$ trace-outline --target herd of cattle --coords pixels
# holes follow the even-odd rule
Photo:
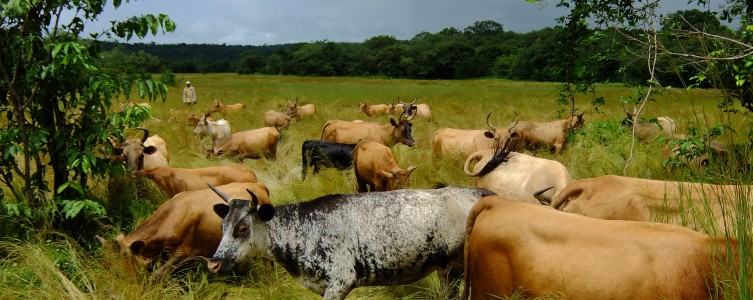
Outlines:
[[[136,175],[152,179],[171,198],[129,235],[118,234],[113,243],[98,237],[101,242],[145,264],[166,257],[154,276],[164,275],[191,256],[211,257],[208,267],[211,272],[243,271],[244,263],[258,256],[278,263],[303,285],[327,299],[342,299],[357,286],[406,284],[439,270],[443,287],[466,276],[462,298],[495,298],[520,293],[527,297],[556,294],[571,298],[710,298],[718,295],[723,272],[737,270],[737,240],[714,237],[694,231],[715,228],[730,235],[736,231],[732,217],[740,207],[737,199],[752,199],[749,186],[717,185],[640,179],[610,175],[574,181],[563,163],[526,154],[524,150],[545,147],[557,154],[562,152],[568,134],[584,126],[583,114],[573,113],[563,120],[543,123],[516,119],[507,126],[495,126],[486,118],[489,130],[439,129],[430,141],[434,159],[466,158],[463,171],[475,179],[475,187],[441,187],[434,189],[407,189],[414,166],[405,169],[397,165],[391,149],[396,143],[413,148],[412,121],[432,119],[429,105],[412,103],[359,105],[365,116],[393,115],[389,123],[330,120],[323,125],[320,140],[308,140],[302,143],[302,177],[304,181],[312,166],[314,175],[323,168],[352,169],[357,180],[357,194],[327,196],[292,204],[273,206],[266,184],[258,182],[255,172],[246,166],[220,166],[194,169],[170,168],[166,142],[143,127],[144,137],[113,144],[117,154]],[[287,112],[269,111],[264,116],[266,127],[231,133],[229,122],[208,117],[211,112],[226,114],[245,109],[243,104],[223,105],[218,100],[206,115],[188,118],[198,135],[208,135],[213,143],[206,156],[275,159],[281,133],[292,120],[315,115],[314,104],[301,106],[288,100]],[[635,136],[647,142],[659,136],[676,137],[674,121],[662,116],[657,123],[636,123]]]

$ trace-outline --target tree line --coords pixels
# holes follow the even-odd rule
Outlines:
[[[158,73],[167,70],[178,73],[225,73],[312,76],[369,76],[417,79],[463,79],[487,77],[535,81],[567,81],[570,66],[562,60],[563,48],[569,44],[563,41],[573,35],[565,25],[522,33],[504,30],[503,25],[493,20],[476,21],[462,30],[450,27],[435,33],[422,32],[407,40],[401,40],[389,35],[374,36],[360,43],[321,41],[302,43],[254,46],[199,44],[169,44],[141,43],[127,44],[105,43],[104,65],[109,61],[116,62],[113,67],[127,65],[145,72]],[[589,29],[588,36],[598,37],[589,43],[588,48],[577,50],[604,54],[593,61],[594,80],[615,82],[638,83],[647,79],[645,62],[633,56],[622,34],[612,30]],[[674,12],[663,19],[661,32],[667,32],[664,43],[670,49],[699,48],[705,46],[690,39],[673,39],[670,32],[679,28],[694,26],[718,35],[731,36],[736,33],[722,24],[715,14],[694,9]],[[663,59],[658,67],[663,85],[681,86],[687,84],[681,80],[691,77],[677,60]]]

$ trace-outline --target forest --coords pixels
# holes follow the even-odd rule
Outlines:
[[[389,35],[374,36],[360,43],[348,43],[323,40],[306,43],[255,46],[196,44],[102,43],[108,58],[120,57],[112,61],[127,60],[146,72],[158,73],[168,70],[175,73],[226,73],[274,75],[374,77],[414,79],[444,79],[495,78],[535,81],[567,81],[569,64],[561,58],[564,49],[571,44],[560,42],[571,33],[567,27],[561,26],[522,33],[504,30],[504,25],[492,20],[476,21],[462,30],[452,27],[434,33],[420,32],[408,40],[401,40]],[[648,76],[644,61],[636,59],[631,53],[638,50],[627,47],[623,35],[613,30],[605,30],[596,34],[597,29],[590,29],[590,36],[599,36],[581,52],[598,53],[595,81],[608,82],[640,83]],[[663,42],[667,49],[684,49],[695,54],[705,45],[693,39],[678,39],[670,35],[672,31],[695,28],[711,34],[734,36],[735,32],[726,26],[711,12],[695,9],[675,12],[663,19],[660,31],[667,33]],[[681,60],[662,59],[657,67],[659,80],[666,86],[684,86],[683,78],[690,78],[696,72]]]

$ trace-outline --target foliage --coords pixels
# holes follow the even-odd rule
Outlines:
[[[108,114],[117,98],[123,97],[127,102],[134,87],[139,96],[154,100],[166,96],[166,86],[151,80],[143,68],[156,63],[154,57],[145,53],[127,54],[117,51],[100,56],[101,48],[97,38],[105,36],[115,36],[128,39],[157,33],[159,29],[170,32],[176,27],[166,15],[145,15],[118,22],[112,22],[112,26],[99,34],[92,34],[93,40],[85,40],[79,37],[86,23],[98,19],[107,1],[73,1],[51,2],[22,0],[5,3],[1,11],[0,34],[3,44],[0,54],[0,110],[7,119],[0,128],[0,146],[5,149],[0,161],[0,179],[14,195],[17,203],[27,201],[35,216],[40,213],[51,214],[41,218],[43,225],[51,220],[56,211],[56,202],[61,203],[66,215],[72,217],[84,208],[103,215],[102,207],[86,199],[88,181],[108,176],[118,166],[105,157],[109,152],[108,135],[123,139],[123,130],[128,126],[136,125],[151,115],[137,112],[142,108],[130,108],[117,114]],[[61,12],[64,8],[77,12],[71,19],[64,19]],[[117,8],[123,2],[117,1],[112,4]]]

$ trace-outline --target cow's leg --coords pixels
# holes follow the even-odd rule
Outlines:
[[[351,274],[342,274],[346,276],[337,277],[337,276],[329,277],[333,279],[328,283],[323,296],[323,300],[327,300],[344,299],[355,286],[355,273]]]
[[[157,281],[161,279],[164,275],[171,273],[175,267],[177,263],[181,262],[186,258],[181,255],[177,255],[173,254],[158,270],[153,273],[153,280]]]
[[[367,187],[368,185],[367,181],[357,175],[356,177],[358,186],[357,189],[357,190],[359,193],[368,191]]]

